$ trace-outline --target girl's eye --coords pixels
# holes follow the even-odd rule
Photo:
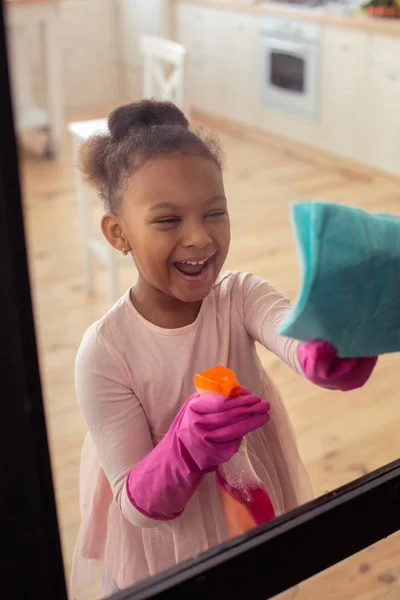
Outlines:
[[[159,218],[152,222],[155,224],[162,225],[174,225],[180,222],[181,219],[175,216],[170,216],[168,217],[163,217]],[[224,210],[213,210],[206,214],[206,218],[213,218],[220,217],[226,215],[226,211]]]
[[[209,212],[207,215],[207,217],[217,217],[224,216],[226,213],[226,211],[222,210],[216,210]]]
[[[153,223],[160,224],[173,224],[178,222],[180,220],[176,217],[166,217],[158,219]]]

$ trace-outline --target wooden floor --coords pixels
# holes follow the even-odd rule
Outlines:
[[[79,518],[78,503],[78,466],[85,427],[78,409],[74,392],[74,363],[76,351],[86,327],[108,309],[104,271],[97,265],[97,295],[89,298],[83,293],[79,229],[70,143],[66,138],[57,162],[45,162],[26,149],[21,155],[26,221],[33,292],[48,425],[66,570],[68,577]],[[400,212],[400,182],[274,138],[247,133],[220,125],[219,133],[227,154],[226,186],[232,218],[233,240],[227,267],[252,271],[266,278],[294,300],[299,286],[299,272],[288,208],[290,202],[296,199],[320,198],[353,204],[374,211]],[[284,396],[296,431],[301,452],[312,479],[316,495],[332,490],[400,456],[400,414],[398,364],[397,355],[383,358],[372,380],[365,389],[348,394],[325,392],[298,378],[283,364],[264,350],[260,350],[263,362],[277,382]],[[393,600],[400,597],[399,534],[302,584],[298,600]],[[127,260],[121,274],[121,292],[131,284],[136,273]],[[95,201],[94,220],[98,223],[99,209]],[[81,116],[101,116],[93,113]],[[28,143],[39,143],[38,138]]]

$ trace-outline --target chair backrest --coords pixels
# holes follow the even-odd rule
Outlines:
[[[176,42],[169,40],[148,35],[140,35],[140,50],[144,58],[144,69],[143,92],[144,97],[148,98],[152,97],[172,101],[183,110],[184,80],[184,67],[186,51],[184,46]],[[172,67],[166,75],[164,65]]]

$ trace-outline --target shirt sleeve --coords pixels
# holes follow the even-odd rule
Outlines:
[[[110,484],[115,500],[127,520],[134,525],[140,527],[154,527],[160,524],[157,521],[144,516],[132,506],[127,495],[126,484],[127,477],[132,468],[153,449],[153,445],[147,420],[144,410],[129,384],[128,379],[111,351],[99,333],[91,327],[86,333],[78,351],[75,368],[76,393],[82,413],[97,452],[100,463]]]
[[[278,356],[296,372],[302,374],[297,354],[299,341],[284,337],[278,334],[279,325],[288,315],[292,309],[288,299],[266,281],[255,275],[244,273],[241,287],[245,327],[251,337]]]

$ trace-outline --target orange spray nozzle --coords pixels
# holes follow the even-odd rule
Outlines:
[[[222,366],[216,366],[195,375],[194,381],[196,389],[201,389],[206,391],[220,393],[226,396],[234,397],[239,395],[241,388],[234,373],[229,368]]]

